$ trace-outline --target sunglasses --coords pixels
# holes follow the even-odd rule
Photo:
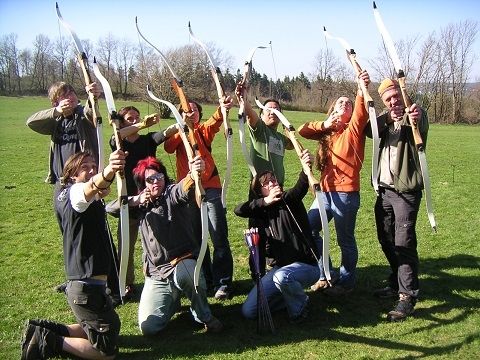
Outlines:
[[[165,177],[166,176],[162,173],[157,173],[157,174],[149,176],[145,179],[146,183],[152,184],[156,181],[160,181],[164,179]]]

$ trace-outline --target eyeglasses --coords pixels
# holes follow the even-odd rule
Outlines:
[[[149,176],[145,179],[146,183],[152,184],[156,181],[160,181],[164,179],[165,177],[166,176],[162,173],[159,173]]]

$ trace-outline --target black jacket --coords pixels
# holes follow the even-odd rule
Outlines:
[[[273,258],[274,262],[272,265],[285,266],[295,262],[301,262],[309,264],[315,264],[318,253],[314,242],[311,236],[311,230],[309,224],[307,212],[302,200],[308,191],[309,186],[307,177],[302,171],[295,186],[283,193],[280,201],[270,205],[265,204],[264,198],[255,199],[238,205],[234,211],[236,215],[246,218],[257,218],[262,220],[268,227],[266,231],[268,237],[266,242],[267,250],[267,256]]]

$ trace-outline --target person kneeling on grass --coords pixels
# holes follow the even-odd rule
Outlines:
[[[165,328],[168,322],[180,307],[180,300],[182,293],[188,297],[191,303],[190,310],[195,321],[203,324],[208,332],[220,332],[223,328],[222,323],[212,315],[207,300],[205,279],[202,272],[197,293],[193,281],[196,262],[197,242],[194,236],[194,229],[190,216],[191,212],[189,205],[194,203],[194,183],[190,172],[176,184],[171,183],[164,165],[153,156],[139,161],[133,171],[134,178],[140,193],[129,199],[129,206],[139,206],[140,230],[142,241],[145,280],[140,300],[138,316],[140,330],[145,335],[155,335]],[[198,156],[189,163],[190,171],[202,172],[206,163]]]
[[[109,187],[114,179],[116,172],[123,169],[125,164],[125,152],[118,150],[110,154],[109,165],[98,175],[95,158],[87,152],[80,152],[73,155],[66,161],[61,180],[61,187],[55,199],[56,210],[61,215],[61,223],[63,230],[63,244],[66,275],[68,280],[66,292],[69,304],[77,320],[77,324],[66,325],[45,320],[28,320],[21,345],[21,360],[44,359],[70,354],[85,359],[113,359],[118,351],[117,341],[120,329],[120,320],[112,305],[110,298],[106,293],[107,275],[110,271],[112,256],[105,218],[105,211],[102,199],[109,193]]]
[[[268,225],[266,232],[267,236],[265,253],[268,257],[273,259],[272,268],[261,279],[266,298],[272,311],[286,308],[291,322],[296,323],[303,321],[308,317],[308,296],[304,293],[304,288],[310,286],[316,282],[319,276],[319,268],[317,264],[318,250],[312,238],[308,220],[308,215],[302,200],[308,191],[309,187],[307,175],[302,171],[295,186],[284,192],[272,172],[266,171],[252,178],[252,191],[257,198],[238,205],[235,209],[235,215],[247,218],[256,218]],[[257,290],[256,285],[249,293],[246,301],[242,306],[242,313],[246,318],[253,319],[257,317]],[[312,157],[308,150],[304,150],[301,160],[304,165],[310,166]]]

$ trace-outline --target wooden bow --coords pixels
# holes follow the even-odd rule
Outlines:
[[[222,193],[221,198],[224,209],[226,209],[226,195],[231,178],[233,157],[233,133],[228,116],[228,110],[222,106],[221,109],[224,127],[224,131],[227,143],[226,160],[227,162],[226,169],[222,186]],[[189,21],[188,27],[191,38],[198,44],[199,44],[206,54],[211,67],[211,74],[214,80],[216,86],[218,98],[225,100],[226,96],[223,85],[220,79],[221,77],[221,72],[218,66],[216,66],[210,53],[206,45],[197,38],[195,36],[191,28],[191,25]]]
[[[331,281],[329,258],[329,251],[330,235],[328,222],[328,218],[326,212],[325,205],[322,198],[322,191],[319,183],[313,175],[311,167],[304,165],[302,161],[303,171],[307,176],[311,189],[315,197],[319,211],[322,227],[323,234],[322,257],[322,263],[327,281]],[[295,135],[295,129],[285,116],[277,109],[265,107],[257,98],[256,100],[256,105],[264,111],[271,111],[278,117],[284,127],[288,137],[292,143],[299,158],[301,157],[304,148],[297,139]]]
[[[242,150],[245,160],[250,171],[253,177],[256,176],[257,173],[252,161],[251,157],[246,146],[245,137],[245,124],[246,120],[245,107],[245,99],[241,99],[239,103],[238,117],[239,123],[239,137]],[[244,67],[242,78],[240,83],[245,89],[245,91],[248,91],[249,80],[252,67],[252,63],[253,57],[257,49],[266,49],[266,46],[257,46],[251,50],[245,62]]]
[[[198,293],[199,279],[202,264],[207,251],[208,233],[208,218],[206,205],[204,200],[205,194],[204,190],[201,184],[200,176],[196,182],[196,202],[200,209],[202,229],[202,237],[201,244],[194,272],[194,287]],[[151,98],[161,102],[169,107],[175,117],[180,128],[180,135],[184,144],[188,156],[189,149],[193,151],[195,155],[200,155],[199,148],[194,134],[195,130],[193,125],[190,121],[185,125],[177,110],[173,111],[169,104],[154,96],[151,92],[149,88],[146,89]],[[162,52],[150,42],[149,42],[141,32],[138,25],[138,17],[135,18],[137,31],[140,37],[148,44],[159,54],[169,70],[172,76],[172,86],[179,99],[183,113],[189,113],[192,111],[188,100],[183,90],[183,83],[176,74],[166,58]],[[187,139],[186,128],[188,128],[188,146],[184,139]]]
[[[56,14],[61,24],[67,29],[71,36],[77,52],[77,58],[81,68],[85,84],[87,86],[93,83],[89,69],[88,58],[84,50],[80,40],[73,29],[72,26],[65,21],[62,16],[59,9],[58,3],[56,1]],[[98,167],[99,171],[103,170],[104,166],[103,134],[103,125],[101,116],[98,105],[98,101],[93,93],[89,92],[88,97],[92,108],[94,125],[95,125],[97,134],[98,154]]]
[[[368,89],[361,80],[359,84],[365,100],[367,110],[369,114],[369,119],[371,127],[373,144],[372,145],[372,167],[371,172],[372,184],[376,193],[378,194],[379,187],[378,182],[378,167],[380,143],[376,113],[373,100],[369,93]],[[342,38],[333,36],[328,33],[324,26],[324,34],[326,38],[337,40],[343,46],[357,76],[363,71],[356,59],[356,54],[353,48]]]
[[[393,63],[404,103],[408,110],[412,105],[412,102],[406,91],[406,77],[393,41],[389,33],[384,24],[375,2],[373,2],[374,17],[378,28],[388,52],[389,56]],[[428,168],[425,151],[425,145],[420,133],[420,131],[416,123],[410,120],[414,140],[416,147],[419,160],[425,193],[427,213],[430,224],[435,233],[437,228],[433,210],[430,180]]]
[[[120,256],[119,283],[121,299],[125,296],[126,280],[126,275],[127,271],[130,245],[129,232],[129,214],[127,188],[124,172],[123,170],[116,173],[117,183],[117,190],[120,207],[120,217],[121,239],[122,248]],[[109,115],[109,120],[114,132],[115,140],[117,149],[123,150],[121,137],[119,132],[120,126],[119,122],[121,118],[117,113],[110,85],[105,77],[101,73],[95,59],[94,58],[93,67],[94,73],[95,75],[102,85]]]

